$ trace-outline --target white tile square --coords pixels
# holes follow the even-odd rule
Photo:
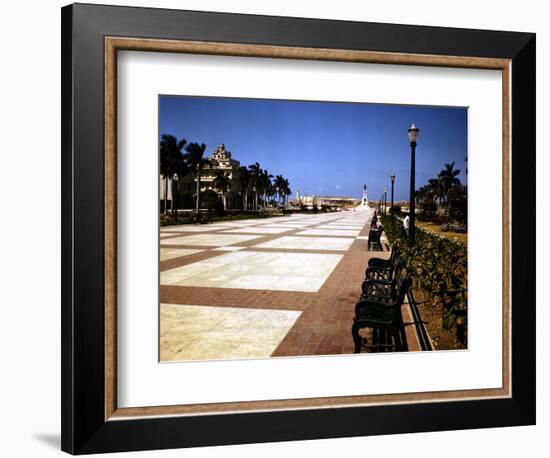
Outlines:
[[[314,250],[326,250],[345,251],[350,247],[354,240],[354,238],[342,238],[320,237],[292,236],[284,236],[273,240],[255,245],[254,247],[264,248],[281,249]]]
[[[249,358],[269,358],[300,316],[300,311],[256,309],[229,307],[203,306],[172,304],[160,304],[160,361],[180,361]]]
[[[252,251],[240,251],[225,254],[194,263],[161,272],[161,285],[168,285],[269,290],[313,292],[318,291],[344,255],[338,254],[291,253],[256,252]]]
[[[160,261],[162,261],[190,255],[204,251],[205,250],[195,249],[171,248],[165,248],[161,246],[160,249]]]

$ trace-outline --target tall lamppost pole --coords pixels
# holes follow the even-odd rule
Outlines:
[[[172,196],[171,203],[171,212],[173,216],[174,214],[174,206],[177,214],[177,202],[175,207],[174,202],[179,189],[178,184],[179,177],[177,173],[175,173],[172,178],[171,185],[171,192]]]
[[[411,246],[414,244],[415,236],[415,152],[417,144],[417,140],[419,135],[419,130],[414,122],[408,130],[408,134],[411,150],[411,164],[410,169],[411,173],[410,178],[410,190],[409,213],[409,243]]]
[[[384,187],[384,215],[388,214],[387,213],[387,189],[388,188]]]
[[[393,211],[394,205],[394,188],[395,176],[393,173],[391,176],[390,174],[391,190],[391,201],[390,212],[393,216],[394,209]]]

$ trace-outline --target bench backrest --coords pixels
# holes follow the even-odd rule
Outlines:
[[[380,232],[376,229],[371,229],[369,232],[368,239],[369,237],[369,242],[373,243],[379,242],[380,238]]]
[[[398,249],[397,247],[392,249],[392,252],[390,258],[391,265],[392,271],[392,275],[400,266],[400,261],[399,254],[400,256],[399,247]]]

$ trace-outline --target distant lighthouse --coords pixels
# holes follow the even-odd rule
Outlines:
[[[362,201],[361,205],[364,207],[368,207],[368,197],[367,186],[365,183],[363,189]]]

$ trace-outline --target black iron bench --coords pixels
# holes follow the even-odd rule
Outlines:
[[[418,307],[419,303],[415,300],[412,289],[412,279],[403,276],[403,267],[400,260],[400,253],[398,249],[394,248],[389,259],[371,258],[365,273],[365,279],[362,284],[362,294],[356,306],[356,312],[352,327],[352,335],[354,339],[356,354],[363,347],[370,348],[374,351],[387,351],[392,348],[396,351],[407,351],[408,347],[405,335],[405,326],[414,325],[422,351],[428,351],[433,349],[425,327],[426,322],[421,319]],[[400,311],[406,297],[414,321],[404,323]],[[372,328],[372,344],[369,343],[357,333],[360,328]],[[379,316],[378,321],[372,317]],[[370,316],[368,320],[363,317]],[[398,334],[396,328],[400,329]]]
[[[352,325],[352,335],[354,343],[354,353],[360,353],[361,348],[368,348],[375,352],[382,351],[409,351],[405,334],[405,329],[402,318],[401,309],[407,292],[411,286],[411,278],[399,276],[386,283],[387,289],[383,288],[384,294],[379,288],[369,289],[376,280],[368,280],[363,284],[366,289],[357,303],[355,309],[355,314]],[[371,342],[369,343],[367,338],[361,336],[359,330],[364,328],[371,328],[372,332]]]
[[[369,259],[368,266],[365,272],[365,279],[374,279],[391,280],[395,271],[399,268],[399,248],[394,248],[391,252],[390,259],[374,258]]]
[[[380,226],[376,229],[372,229],[372,227],[369,231],[368,240],[368,248],[369,252],[372,248],[382,252],[383,248],[381,242],[381,236],[383,231],[383,227],[381,226]]]

